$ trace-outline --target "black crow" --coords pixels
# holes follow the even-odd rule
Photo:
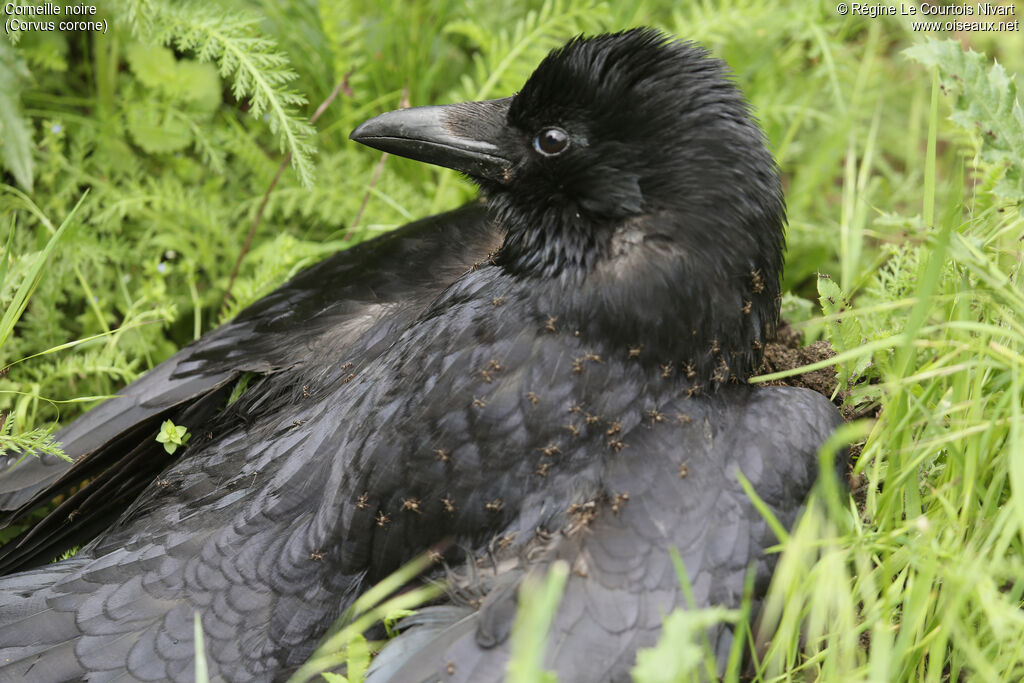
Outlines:
[[[639,648],[655,642],[663,615],[684,603],[668,549],[680,549],[698,605],[738,605],[749,566],[756,570],[755,594],[762,594],[772,565],[762,552],[776,540],[736,480],[739,469],[782,523],[791,524],[815,475],[815,451],[840,419],[824,396],[792,388],[753,388],[745,384],[777,319],[785,212],[777,169],[746,103],[721,63],[696,46],[645,29],[572,40],[546,58],[514,98],[387,113],[360,126],[351,137],[380,149],[461,170],[480,184],[502,243],[491,256],[453,281],[425,303],[418,299],[372,334],[344,322],[356,366],[321,350],[251,387],[239,401],[201,426],[181,460],[165,471],[112,526],[70,560],[0,579],[0,677],[189,680],[194,667],[193,613],[201,616],[211,673],[226,680],[278,680],[301,664],[340,612],[371,585],[436,542],[452,541],[450,560],[491,556],[491,579],[469,570],[451,574],[452,606],[431,608],[385,652],[375,675],[380,680],[501,680],[519,578],[562,558],[573,571],[550,638],[547,661],[565,681],[624,680]],[[719,653],[729,646],[728,630],[711,633]],[[463,606],[459,593],[487,593]],[[406,301],[410,282],[394,298]]]

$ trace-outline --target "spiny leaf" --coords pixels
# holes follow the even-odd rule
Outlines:
[[[991,62],[987,56],[962,48],[959,42],[931,40],[907,49],[903,53],[920,63],[938,68],[943,90],[955,97],[951,119],[959,126],[978,135],[981,141],[981,157],[984,162],[1005,169],[1004,175],[991,191],[1005,200],[1017,202],[1024,200],[1024,112],[1018,99],[1015,82],[998,62]]]

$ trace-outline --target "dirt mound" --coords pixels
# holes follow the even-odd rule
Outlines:
[[[775,339],[766,345],[763,362],[758,374],[772,373],[788,370],[831,358],[836,355],[828,341],[818,341],[804,347],[802,340],[802,334],[783,321],[778,330]],[[843,396],[837,391],[837,378],[834,368],[828,367],[768,383],[778,385],[785,385],[808,388],[822,394],[841,407]]]

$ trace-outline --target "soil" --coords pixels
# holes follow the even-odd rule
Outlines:
[[[828,341],[818,341],[804,347],[802,334],[783,321],[778,330],[775,339],[766,345],[762,366],[759,370],[759,374],[774,373],[806,365],[831,358],[836,355]],[[807,388],[819,392],[841,408],[844,396],[837,390],[837,378],[834,368],[829,367],[767,383],[778,385],[784,385]]]

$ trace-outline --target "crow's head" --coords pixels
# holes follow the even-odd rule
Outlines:
[[[517,276],[556,283],[562,287],[565,313],[581,327],[644,349],[643,358],[687,370],[695,383],[717,385],[732,375],[744,378],[754,370],[765,338],[777,320],[785,212],[777,168],[745,99],[732,82],[726,65],[692,43],[672,40],[652,29],[639,29],[575,40],[548,54],[516,96],[499,100],[412,109],[385,114],[358,127],[352,138],[383,150],[461,170],[481,186],[506,236],[495,263]]]

